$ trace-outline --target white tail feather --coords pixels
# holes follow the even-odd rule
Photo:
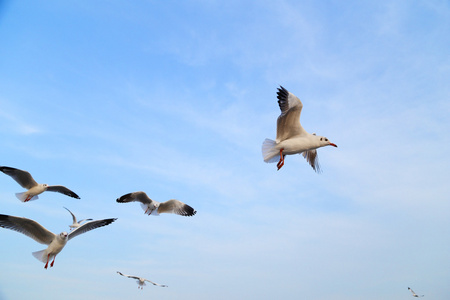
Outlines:
[[[265,139],[262,145],[262,154],[265,162],[268,163],[273,163],[279,161],[280,157],[279,152],[275,147],[276,146],[276,142],[270,139]]]
[[[34,252],[32,252],[32,254],[33,256],[40,261],[44,262],[45,263],[47,262],[47,258],[45,254],[44,253],[46,249],[43,250]]]
[[[27,192],[23,192],[21,193],[17,193],[15,194],[18,199],[23,202],[25,202],[25,200],[26,200],[28,196]],[[27,201],[31,201],[39,199],[37,195],[35,196],[34,196],[30,199]]]

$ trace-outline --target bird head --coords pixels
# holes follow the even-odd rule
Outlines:
[[[317,138],[318,138],[321,145],[322,146],[332,146],[337,147],[337,145],[329,141],[328,138],[321,136],[317,136]]]
[[[60,238],[64,240],[66,240],[68,237],[68,233],[66,232],[61,232],[59,235]]]

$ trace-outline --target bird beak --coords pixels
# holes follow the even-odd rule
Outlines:
[[[329,145],[336,147],[339,147],[337,145],[333,143],[329,143]]]

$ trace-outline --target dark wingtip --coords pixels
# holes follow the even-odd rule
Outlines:
[[[285,88],[280,85],[280,88],[278,88],[277,96],[278,102],[282,111],[284,111],[285,107],[284,106],[286,105],[286,101],[289,95],[289,93]]]
[[[133,193],[130,193],[126,194],[116,199],[116,202],[120,203],[124,203],[127,201],[123,200],[127,198]]]
[[[17,169],[14,168],[5,166],[0,166],[0,171],[6,174],[7,174],[8,171],[12,171]]]
[[[198,212],[195,209],[190,206],[186,204],[185,204],[184,208],[184,212],[183,216],[187,216],[189,217],[193,216]]]

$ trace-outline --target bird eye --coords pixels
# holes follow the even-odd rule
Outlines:
[[[326,139],[325,137],[325,141],[328,141],[327,137]]]

